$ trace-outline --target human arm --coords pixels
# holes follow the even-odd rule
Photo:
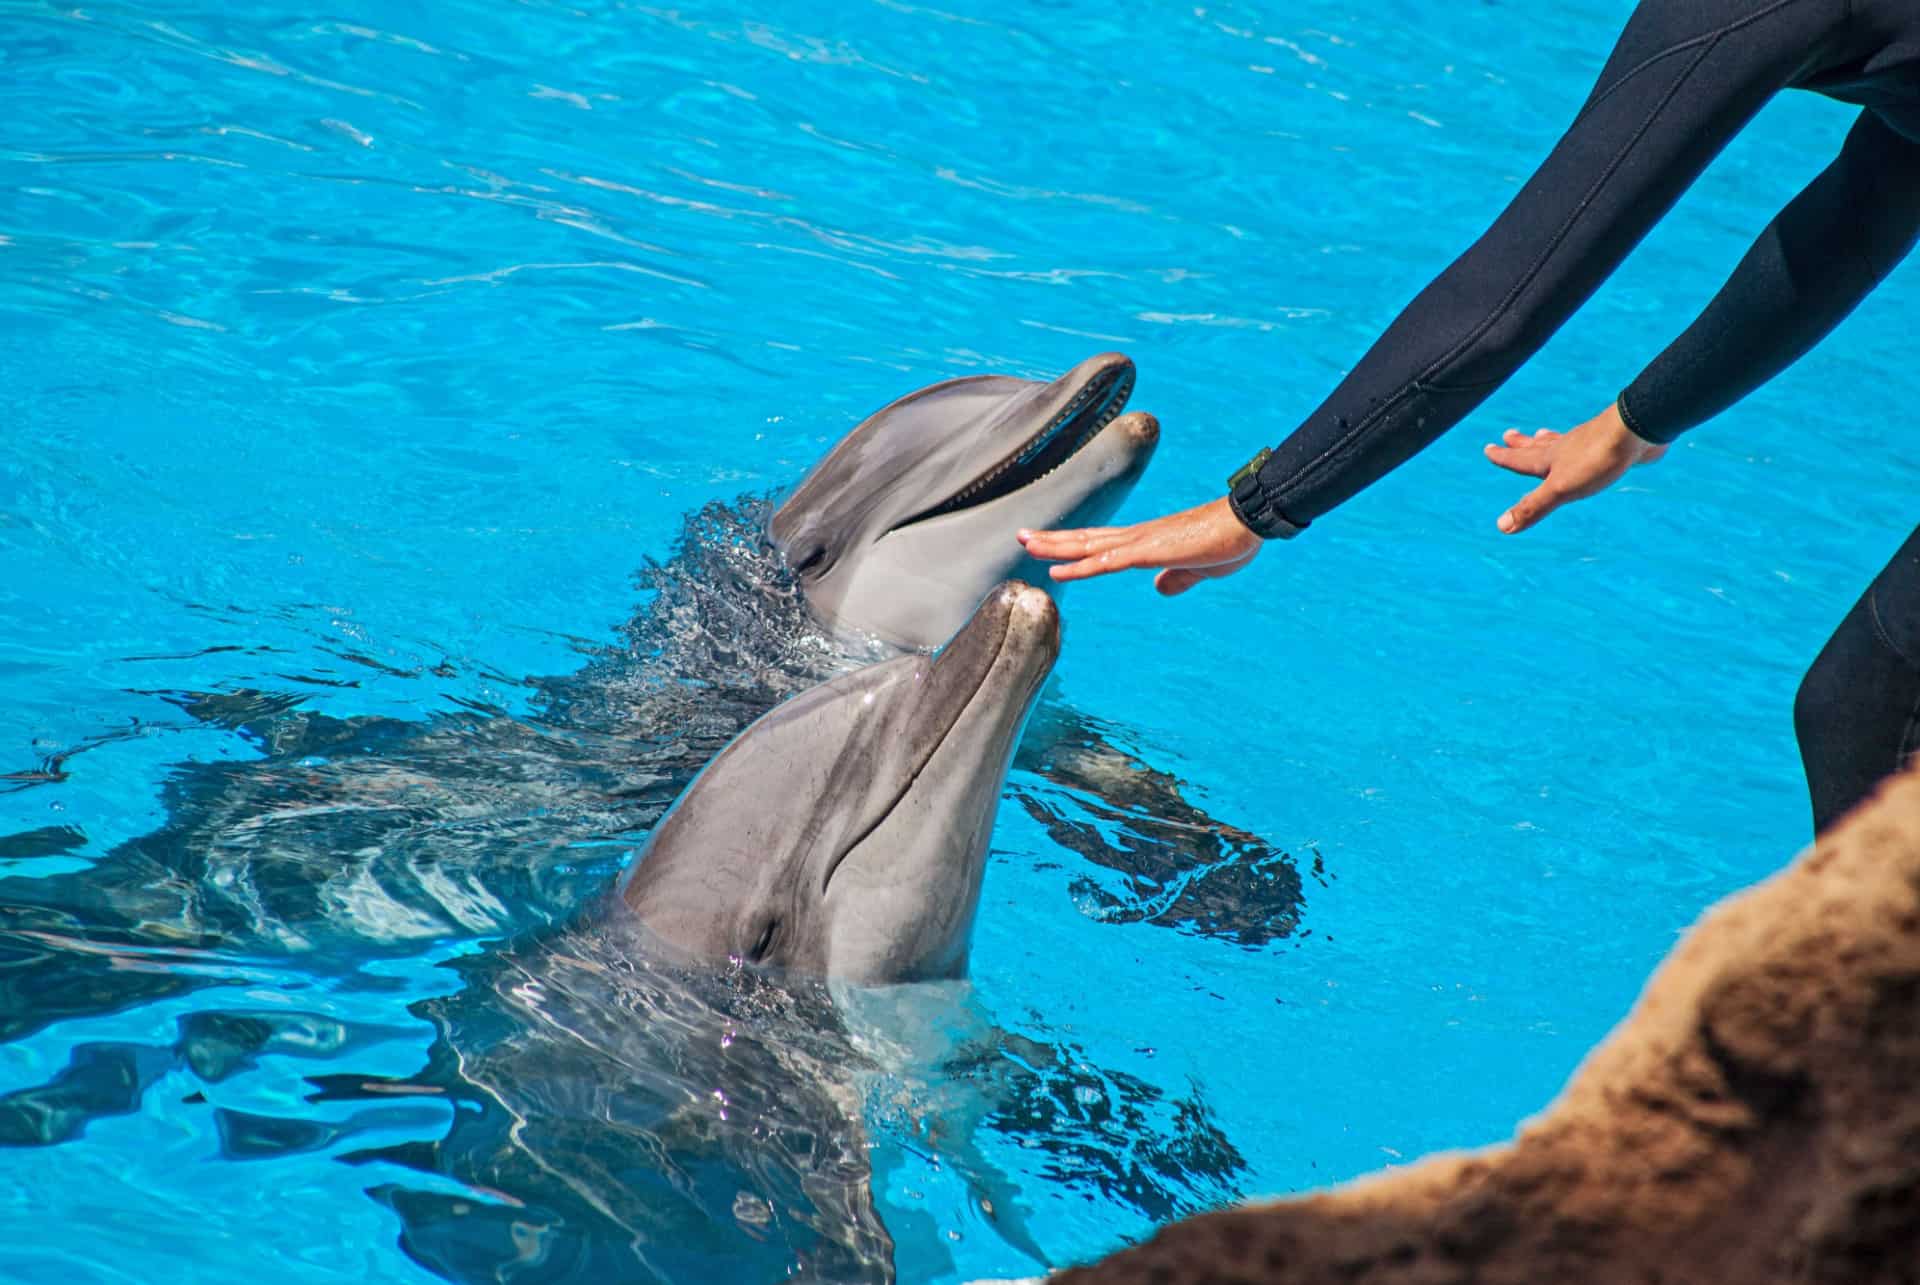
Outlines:
[[[1541,485],[1500,517],[1502,532],[1524,531],[1563,503],[1597,493],[1633,465],[1658,459],[1679,434],[1728,408],[1800,357],[1836,326],[1908,254],[1920,233],[1920,147],[1867,110],[1850,132],[1837,159],[1798,195],[1764,231],[1702,315],[1599,416],[1566,434],[1543,430],[1531,437],[1509,430],[1503,445],[1488,445],[1486,455],[1504,468],[1543,479]]]
[[[1810,51],[1828,43],[1845,12],[1839,4],[1771,5],[1757,12],[1743,0],[1650,0],[1636,12],[1579,118],[1485,236],[1415,299],[1315,413],[1265,459],[1233,497],[1152,522],[1095,533],[1026,532],[1026,548],[1037,557],[1073,560],[1052,573],[1065,580],[1131,567],[1164,567],[1163,592],[1245,566],[1259,546],[1246,538],[1295,532],[1410,458],[1491,395],[1583,303],[1765,101],[1800,73]]]
[[[1871,110],[1862,112],[1835,161],[1818,176],[1768,226],[1700,317],[1623,391],[1617,401],[1622,420],[1643,440],[1663,444],[1728,408],[1803,355],[1836,326],[1906,257],[1920,235],[1920,145],[1900,135]]]

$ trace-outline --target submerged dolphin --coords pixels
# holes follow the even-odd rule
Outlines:
[[[1015,744],[1059,649],[1059,620],[1051,599],[1036,587],[1007,582],[992,592],[961,631],[934,657],[912,655],[872,665],[804,692],[755,722],[711,763],[657,827],[620,888],[620,897],[653,934],[684,955],[712,963],[735,960],[861,983],[885,983],[959,977],[964,971],[990,834]]]
[[[833,448],[771,516],[768,534],[796,573],[811,609],[826,623],[909,649],[932,648],[954,634],[993,585],[1014,575],[1050,589],[1052,585],[1012,538],[1020,528],[1094,524],[1113,512],[1146,466],[1158,442],[1158,422],[1144,412],[1122,413],[1135,381],[1134,365],[1124,354],[1106,353],[1084,360],[1060,378],[1045,383],[1003,376],[973,376],[939,383],[900,398],[867,418]]]

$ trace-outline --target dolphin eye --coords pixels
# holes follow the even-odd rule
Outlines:
[[[825,546],[821,546],[814,549],[801,560],[794,565],[794,569],[797,574],[804,574],[808,571],[822,562],[826,554]]]
[[[750,961],[757,962],[765,958],[771,948],[778,925],[778,920],[769,920],[766,924],[747,956]]]

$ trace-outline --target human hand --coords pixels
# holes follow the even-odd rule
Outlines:
[[[1246,566],[1260,550],[1263,540],[1239,520],[1225,497],[1191,509],[1131,526],[1052,531],[1020,530],[1017,536],[1029,554],[1037,558],[1064,563],[1049,569],[1053,580],[1065,582],[1136,568],[1160,568],[1154,587],[1167,596],[1181,594],[1203,580],[1228,575]]]
[[[1566,502],[1590,497],[1609,486],[1633,466],[1661,459],[1669,447],[1644,440],[1627,427],[1614,404],[1600,415],[1565,433],[1543,428],[1531,435],[1510,428],[1504,435],[1504,445],[1489,444],[1484,448],[1487,459],[1508,470],[1544,480],[1498,519],[1497,526],[1504,534],[1523,532]]]

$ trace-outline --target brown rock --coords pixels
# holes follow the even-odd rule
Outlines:
[[[1146,1244],[1052,1279],[1059,1285],[1224,1285],[1242,1282],[1341,1282],[1350,1285],[1499,1285],[1818,1282],[1824,1285],[1920,1282],[1920,770],[1896,779],[1785,871],[1710,910],[1655,973],[1631,1015],[1587,1058],[1558,1101],[1507,1144],[1475,1154],[1438,1157],[1310,1198],[1209,1214],[1168,1226]]]

